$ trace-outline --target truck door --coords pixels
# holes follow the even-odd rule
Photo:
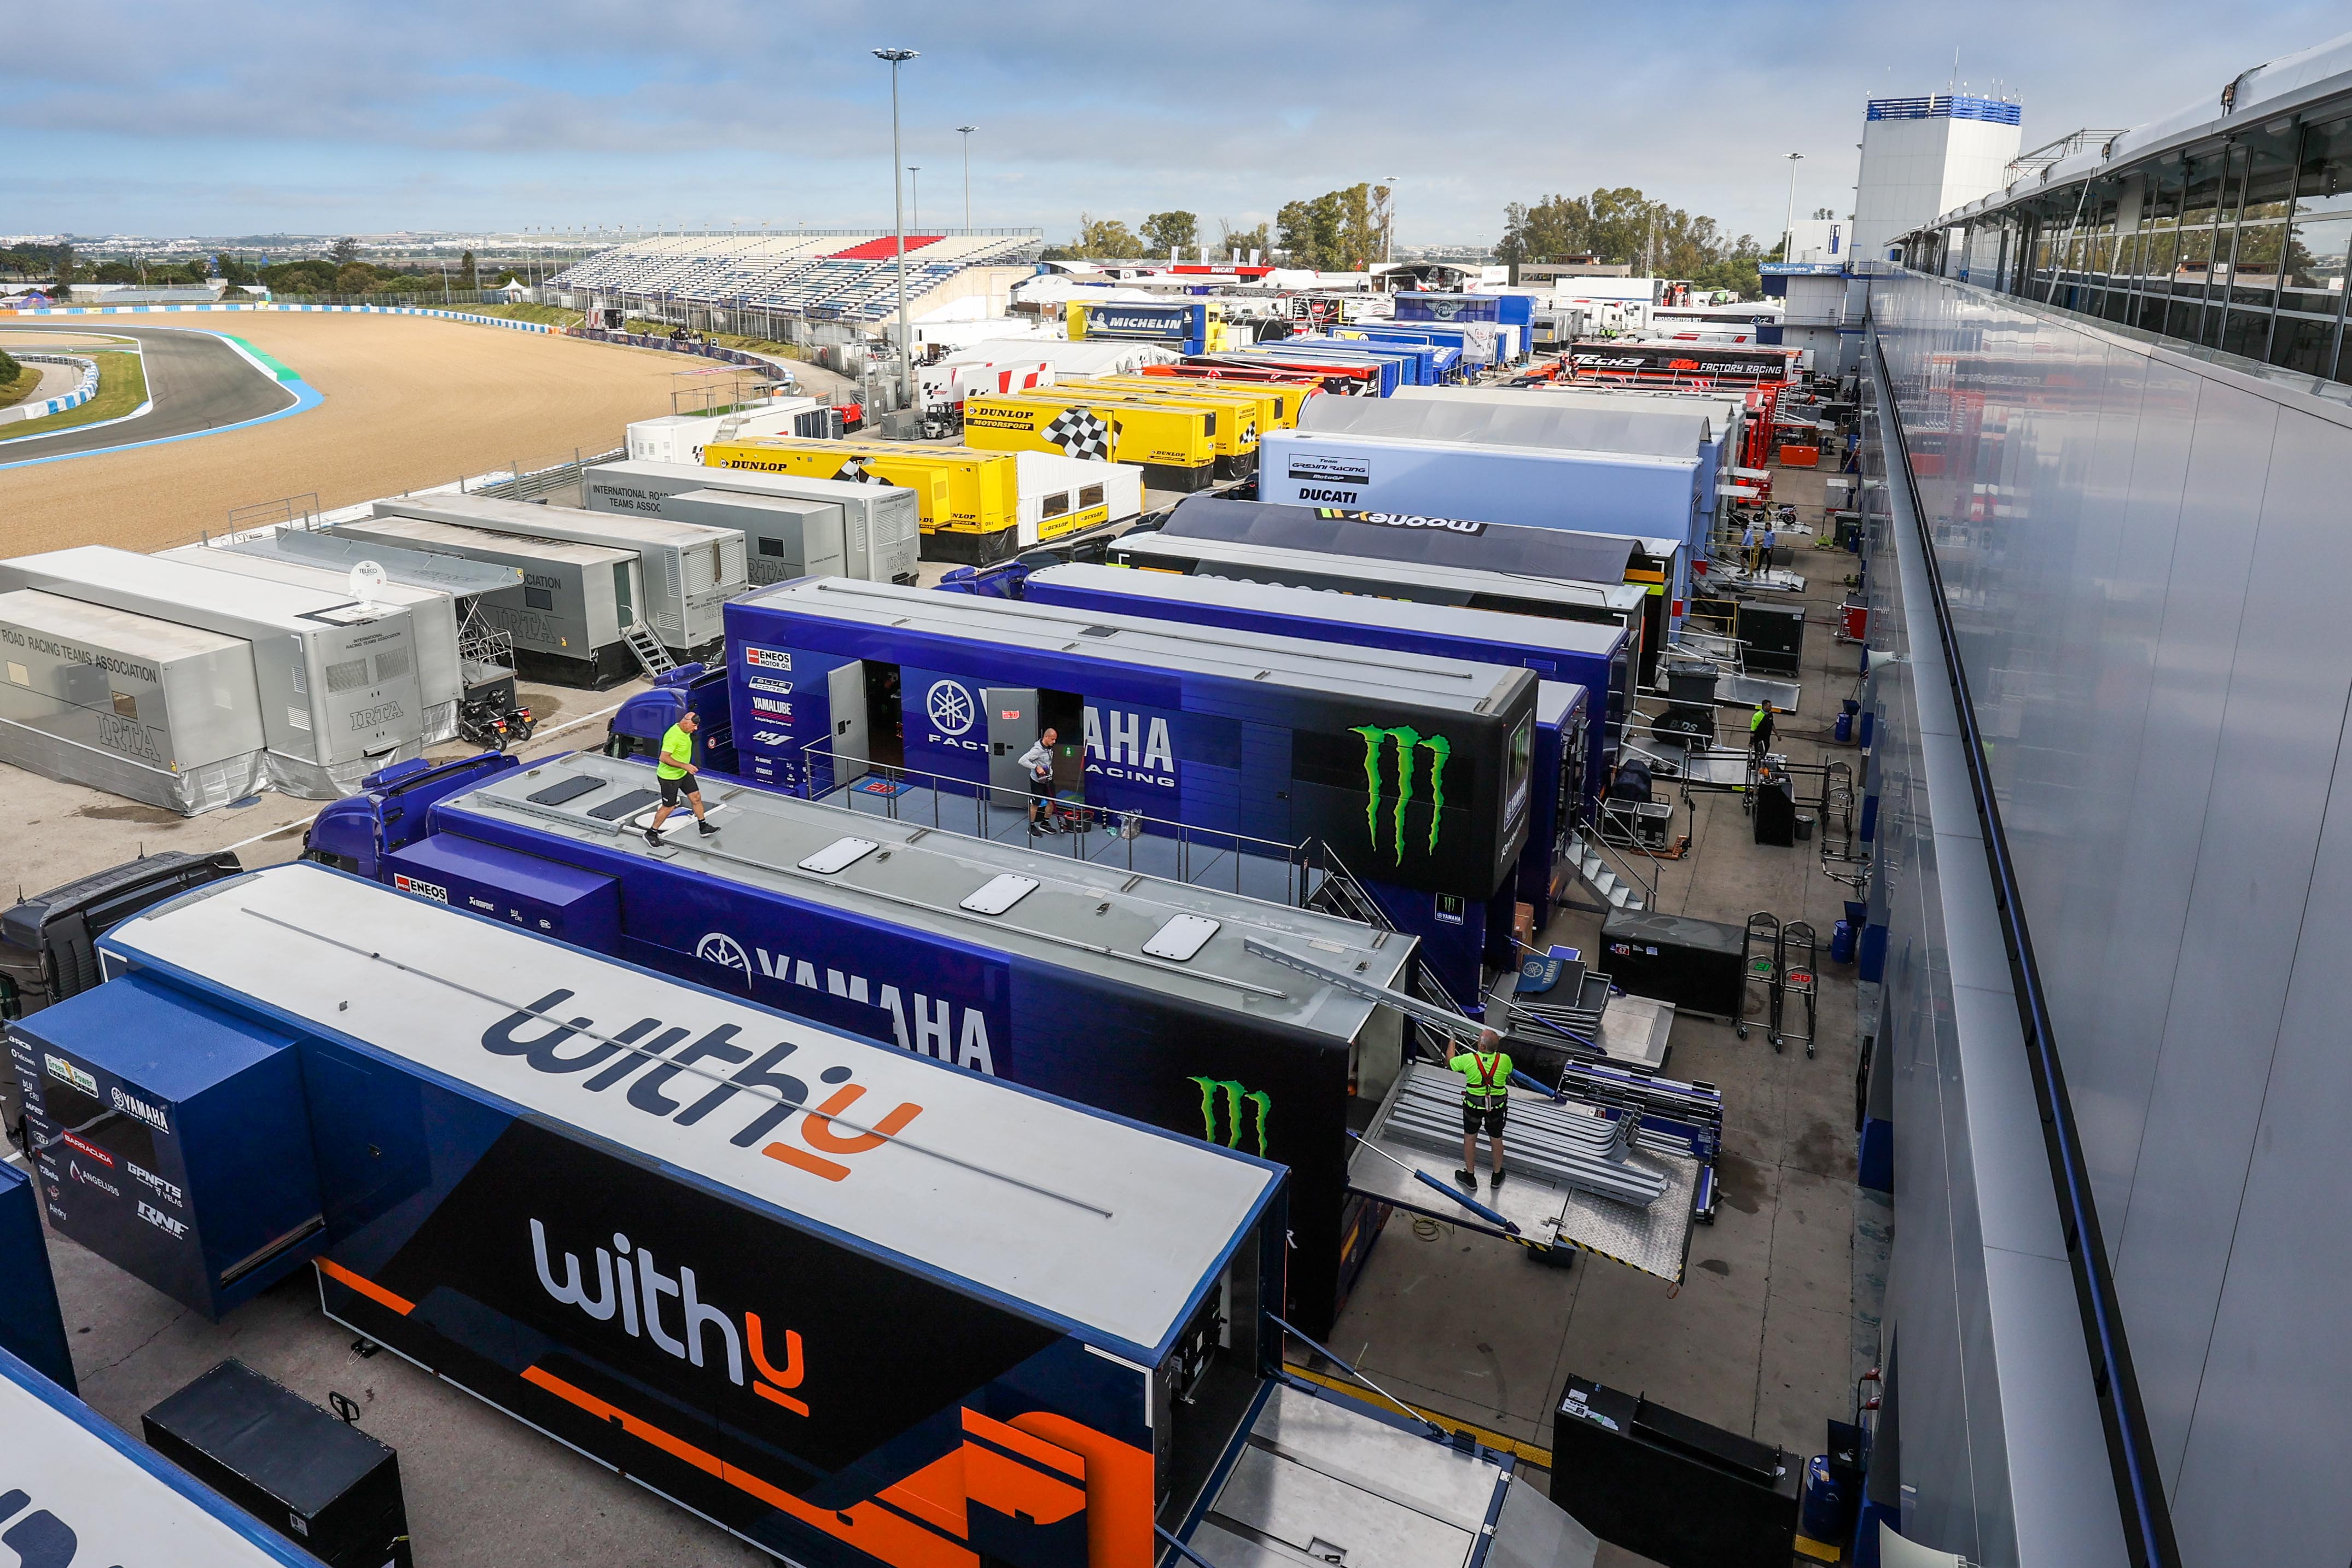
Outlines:
[[[986,713],[989,747],[989,780],[992,786],[1025,798],[1028,779],[1018,759],[1039,737],[1039,694],[1036,688],[982,687],[981,696]]]
[[[834,783],[836,788],[864,775],[871,755],[864,661],[852,661],[828,672],[828,705],[832,722],[829,744],[834,760]]]
[[[1255,838],[1277,841],[1286,846],[1291,844],[1292,737],[1287,727],[1246,722],[1242,723],[1240,778],[1240,831]]]

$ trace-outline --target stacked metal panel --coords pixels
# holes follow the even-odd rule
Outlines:
[[[1626,1161],[1634,1130],[1633,1117],[1603,1118],[1536,1096],[1513,1098],[1505,1136],[1507,1169],[1645,1208],[1664,1194],[1668,1184],[1664,1175]],[[1406,1082],[1382,1127],[1382,1135],[1433,1154],[1458,1151],[1462,1137],[1462,1080],[1452,1072],[1423,1062],[1410,1066]]]

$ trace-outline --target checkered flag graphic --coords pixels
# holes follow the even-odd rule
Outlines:
[[[1116,427],[1083,407],[1074,407],[1066,410],[1051,422],[1042,434],[1069,456],[1087,460],[1108,461],[1112,436],[1116,434]]]
[[[871,473],[866,467],[863,459],[853,457],[846,460],[832,477],[835,481],[886,486],[889,482]]]

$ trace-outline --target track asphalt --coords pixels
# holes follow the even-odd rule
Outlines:
[[[88,428],[68,428],[48,435],[23,438],[0,444],[0,464],[62,455],[207,432],[279,412],[296,401],[296,393],[209,332],[117,326],[110,322],[103,330],[141,342],[152,412],[133,421]],[[0,348],[5,348],[13,329],[0,326]],[[55,327],[44,326],[37,330],[54,334]]]

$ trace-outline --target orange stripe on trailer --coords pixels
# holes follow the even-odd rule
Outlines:
[[[1154,1532],[1155,1496],[1154,1459],[1151,1453],[1061,1415],[1034,1411],[1012,1417],[1011,1425],[1079,1456],[1085,1465],[1088,1568],[1150,1568],[1159,1552]]]
[[[978,1554],[869,1500],[840,1510],[819,1508],[536,1366],[523,1372],[524,1379],[603,1420],[782,1511],[896,1568],[981,1568]]]
[[[333,1261],[321,1258],[314,1260],[318,1269],[331,1278],[398,1314],[404,1316],[414,1312],[414,1303]]]

